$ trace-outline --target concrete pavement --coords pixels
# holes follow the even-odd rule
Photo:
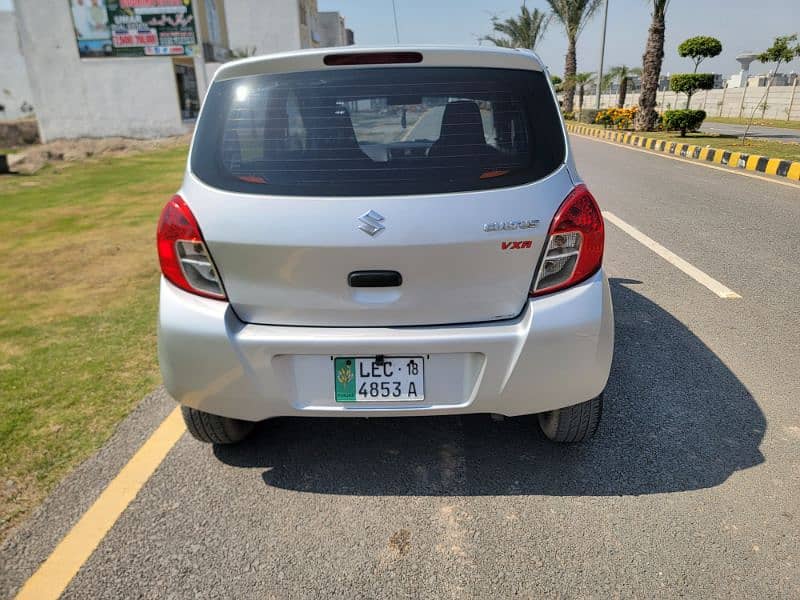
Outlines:
[[[558,447],[546,442],[529,419],[495,421],[483,416],[442,418],[315,420],[284,419],[261,425],[252,441],[230,448],[204,446],[184,435],[65,591],[66,598],[126,597],[163,598],[208,597],[266,598],[339,597],[611,597],[796,598],[800,593],[800,557],[798,377],[800,326],[796,293],[800,286],[800,189],[585,139],[572,138],[580,171],[602,206],[743,296],[737,300],[723,300],[613,225],[607,225],[607,266],[615,302],[617,343],[603,421],[595,440],[583,446]],[[154,394],[127,420],[106,448],[66,479],[44,506],[0,549],[0,595],[13,594],[172,405],[163,394]]]

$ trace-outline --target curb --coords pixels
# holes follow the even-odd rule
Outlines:
[[[610,140],[617,143],[639,147],[654,151],[682,157],[688,159],[724,165],[730,167],[773,175],[800,182],[800,162],[717,149],[705,146],[673,142],[644,136],[630,132],[615,131],[574,124],[567,122],[567,130],[571,133]]]

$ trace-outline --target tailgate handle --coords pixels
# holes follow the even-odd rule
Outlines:
[[[399,272],[390,270],[366,270],[364,271],[357,271],[351,272],[348,276],[348,283],[350,287],[396,287],[402,285],[402,277]]]

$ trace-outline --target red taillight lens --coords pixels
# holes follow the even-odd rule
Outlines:
[[[157,229],[157,246],[161,270],[166,279],[183,290],[210,298],[225,299],[226,297],[221,281],[211,258],[195,218],[188,206],[180,196],[176,195],[167,203],[162,212]]]
[[[602,264],[604,245],[604,226],[602,214],[595,200],[585,185],[578,185],[563,202],[556,214],[550,227],[544,256],[531,289],[531,295],[537,296],[566,288],[585,280],[596,272]]]

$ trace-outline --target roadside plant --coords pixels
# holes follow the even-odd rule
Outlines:
[[[700,110],[680,109],[682,110],[671,110],[665,111],[662,117],[662,123],[665,130],[670,131],[679,130],[681,137],[685,137],[688,131],[697,131],[700,127],[706,117],[705,111]]]
[[[642,79],[642,87],[639,99],[639,110],[636,115],[635,128],[639,131],[649,131],[654,129],[658,122],[658,116],[655,110],[660,76],[664,55],[665,24],[666,12],[670,0],[650,0],[651,6],[651,18],[645,50],[643,56]]]
[[[563,82],[562,78],[557,75],[551,75],[550,78],[552,84],[556,92],[560,92]]]
[[[677,93],[683,93],[687,95],[687,103],[686,107],[688,110],[692,95],[698,90],[705,90],[712,89],[714,85],[714,75],[706,73],[687,73],[685,74],[675,74],[670,77],[670,89]]]
[[[486,35],[484,39],[499,47],[522,48],[534,50],[543,37],[551,19],[551,16],[535,8],[531,11],[523,4],[520,9],[520,15],[501,20],[496,16],[492,17],[492,29],[503,36]]]
[[[619,86],[617,104],[617,108],[623,108],[627,94],[628,83],[631,76],[642,74],[642,69],[637,67],[630,68],[625,65],[620,65],[611,68],[608,74],[612,80],[616,80]]]
[[[596,116],[594,122],[603,125],[607,128],[624,129],[630,129],[636,115],[638,111],[638,107],[626,108],[620,108],[617,107],[599,111]]]
[[[564,81],[563,89],[564,95],[563,109],[567,112],[573,112],[576,82],[575,77],[577,73],[577,60],[576,51],[577,39],[585,26],[595,14],[602,0],[546,0],[552,11],[553,15],[562,25],[566,34],[568,45],[565,58]]]
[[[697,73],[698,68],[700,63],[707,58],[718,56],[722,50],[722,44],[718,39],[708,36],[696,36],[683,41],[678,47],[678,55],[685,58],[691,58],[694,62],[694,68],[693,73]]]
[[[790,62],[795,58],[800,56],[800,44],[797,43],[798,37],[797,33],[790,35],[776,37],[772,46],[765,51],[758,55],[757,60],[763,63],[775,63],[775,66],[768,81],[764,94],[752,111],[749,119],[748,124],[742,137],[742,141],[746,140],[748,134],[752,124],[756,110],[762,106],[762,119],[766,111],[766,100],[773,82],[782,64]]]

